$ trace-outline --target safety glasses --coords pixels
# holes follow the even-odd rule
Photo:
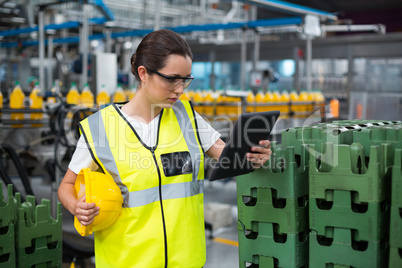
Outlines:
[[[193,76],[186,77],[170,76],[163,74],[155,70],[151,70],[151,72],[156,74],[161,77],[167,82],[169,87],[173,89],[175,89],[182,85],[184,86],[184,89],[188,87],[194,78]]]

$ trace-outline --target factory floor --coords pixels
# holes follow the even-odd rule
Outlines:
[[[212,232],[212,239],[210,230],[206,229],[206,237],[207,259],[204,268],[234,268],[239,266],[238,261],[237,229],[236,184],[234,180],[223,180],[210,182],[206,180],[204,186],[204,202],[207,208],[210,204],[212,211],[216,205],[224,204],[226,214],[230,209],[231,219],[225,219],[226,223],[224,226],[216,225]],[[31,183],[36,197],[39,202],[43,197],[52,201],[52,184],[48,179],[39,177],[31,177]],[[67,211],[63,209],[63,236],[66,237],[66,233],[75,233],[72,221],[72,217]],[[90,268],[94,267],[94,258],[88,258],[77,261],[75,267],[81,267]],[[69,268],[72,261],[64,258],[62,268]],[[19,178],[15,178],[15,183],[19,189],[23,189],[21,184]],[[6,197],[6,187],[3,186],[3,192]],[[83,243],[88,243],[88,238]],[[51,215],[55,215],[53,209]]]

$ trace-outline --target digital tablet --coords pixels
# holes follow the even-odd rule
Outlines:
[[[231,132],[228,140],[218,161],[212,162],[212,171],[209,180],[211,181],[245,174],[249,173],[253,170],[252,163],[247,160],[246,154],[251,151],[251,147],[255,146],[259,146],[259,141],[263,140],[267,140],[280,113],[279,111],[268,111],[266,112],[244,113],[240,115]]]

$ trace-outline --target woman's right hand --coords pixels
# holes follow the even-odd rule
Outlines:
[[[75,215],[80,223],[85,226],[91,224],[93,221],[95,216],[99,214],[99,208],[98,206],[97,208],[95,203],[86,203],[85,200],[85,194],[84,196],[77,200],[75,208]]]

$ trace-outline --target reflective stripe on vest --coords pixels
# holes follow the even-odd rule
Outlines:
[[[198,180],[189,182],[181,183],[162,185],[162,199],[164,200],[178,198],[188,197],[196,195],[203,192],[203,180]],[[141,191],[131,192],[130,195],[128,205],[128,207],[134,207],[143,206],[159,200],[159,187],[155,187]]]
[[[124,207],[119,218],[111,227],[95,233],[96,267],[115,267],[116,263],[123,267],[202,267],[205,263],[205,240],[203,210],[203,180],[204,174],[203,153],[197,133],[194,112],[189,102],[177,101],[172,109],[163,109],[159,120],[157,146],[150,148],[144,145],[117,107],[111,105],[82,121],[80,127],[95,161],[104,172],[110,174],[119,186],[124,196]],[[191,155],[192,167],[192,173],[187,173],[171,176],[165,176],[161,159],[162,155],[175,154],[175,152],[187,152]]]

